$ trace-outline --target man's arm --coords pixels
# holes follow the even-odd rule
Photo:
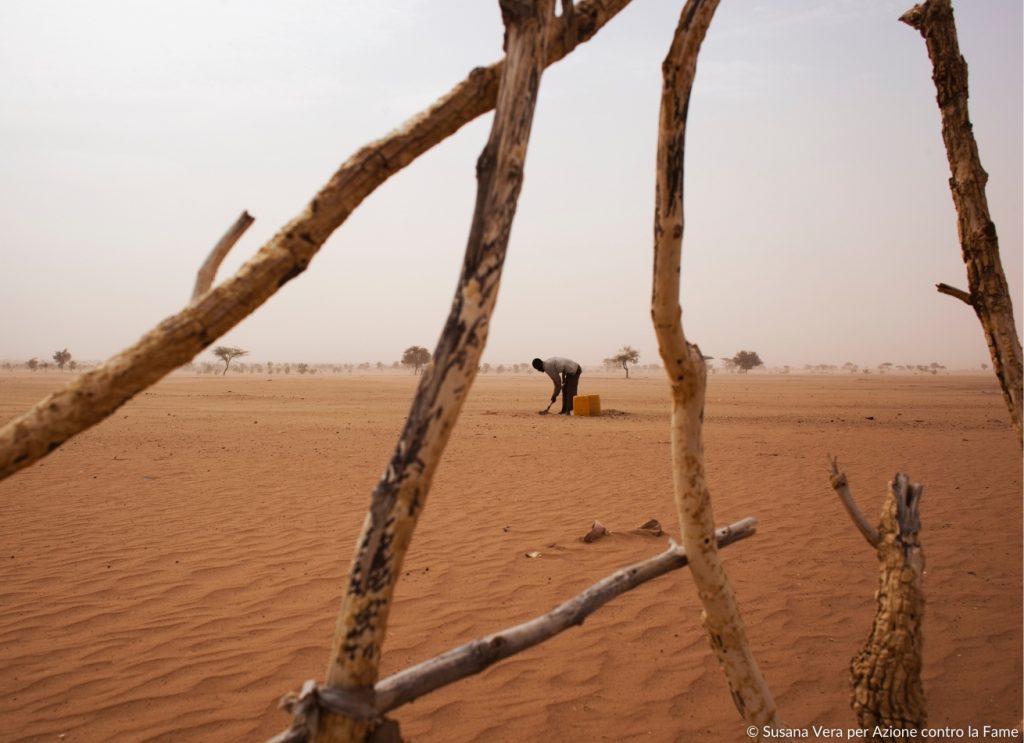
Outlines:
[[[562,388],[562,385],[560,375],[557,371],[545,369],[545,370],[552,379],[554,384],[554,391],[551,398],[552,403],[556,400]]]

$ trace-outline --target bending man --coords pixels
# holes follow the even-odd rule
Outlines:
[[[560,415],[571,415],[573,404],[573,398],[578,392],[579,380],[582,373],[582,368],[577,362],[561,357],[552,357],[545,360],[537,358],[533,359],[532,365],[536,370],[547,373],[552,379],[554,384],[554,391],[551,399],[551,403],[555,402],[560,392],[562,393],[562,407]]]

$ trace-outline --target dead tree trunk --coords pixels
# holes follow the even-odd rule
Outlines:
[[[949,0],[929,0],[908,10],[900,19],[920,32],[926,42],[928,54],[933,66],[933,75],[942,122],[942,135],[951,172],[950,187],[957,214],[957,228],[968,279],[969,293],[953,289],[944,284],[936,285],[939,291],[961,299],[973,307],[981,323],[992,360],[994,371],[1000,383],[1019,442],[1024,443],[1022,435],[1022,408],[1024,376],[1021,341],[1017,333],[1010,294],[1001,263],[996,229],[990,217],[985,189],[988,177],[981,163],[969,116],[967,64],[960,53],[953,12]]]
[[[379,185],[457,130],[494,107],[505,60],[486,67],[478,67],[430,107],[387,136],[362,148],[348,159],[297,217],[284,227],[233,275],[172,317],[167,318],[132,345],[94,369],[77,376],[64,387],[43,399],[28,411],[0,428],[0,480],[50,454],[67,440],[105,419],[131,398],[192,359],[264,303],[285,284],[303,272],[326,240]],[[573,50],[575,44],[589,40],[631,0],[588,0],[548,25],[545,64],[555,63]]]
[[[339,614],[327,675],[327,686],[373,695],[393,593],[412,534],[427,497],[436,468],[473,381],[485,343],[497,295],[510,231],[523,178],[523,168],[541,76],[545,66],[545,30],[554,13],[554,0],[501,0],[507,51],[490,138],[479,159],[477,200],[460,280],[447,322],[432,360],[424,372],[404,428],[384,475],[375,490],[350,570],[347,592]],[[376,721],[340,716],[327,711],[319,716],[318,741],[361,741],[374,729]]]
[[[750,650],[735,598],[718,554],[714,538],[714,521],[704,467],[702,433],[706,367],[698,346],[687,343],[683,331],[679,299],[683,213],[683,175],[686,118],[698,51],[719,0],[689,0],[685,6],[669,53],[663,64],[664,83],[661,102],[658,140],[652,317],[672,391],[672,460],[675,500],[681,527],[683,547],[690,559],[690,570],[704,608],[703,623],[711,645],[725,673],[734,702],[744,719],[759,729],[775,722],[775,703]]]
[[[921,484],[911,484],[905,474],[897,473],[891,483],[882,508],[881,521],[877,530],[864,531],[865,520],[851,498],[845,475],[832,460],[831,482],[854,523],[877,552],[880,568],[879,588],[876,594],[877,608],[870,634],[863,648],[851,661],[851,705],[861,727],[868,730],[870,740],[879,743],[893,738],[882,733],[885,729],[922,730],[926,724],[926,709],[921,679],[924,599],[922,586],[924,563],[919,537],[919,503],[923,488]]]

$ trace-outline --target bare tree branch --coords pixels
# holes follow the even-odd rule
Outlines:
[[[1024,444],[1024,423],[1022,419],[1022,402],[1024,398],[1024,362],[1021,343],[1015,324],[1011,298],[1001,262],[995,226],[991,220],[985,191],[988,175],[982,167],[969,115],[967,65],[961,54],[950,0],[928,0],[906,12],[900,19],[920,32],[926,43],[928,54],[933,66],[933,76],[942,122],[942,134],[951,173],[949,182],[957,214],[957,228],[968,279],[970,302],[982,326],[993,364],[993,369],[1000,383],[1019,443]]]
[[[854,524],[872,547],[878,547],[880,540],[879,533],[868,521],[857,505],[852,496],[845,473],[839,470],[837,458],[830,458],[830,482]]]
[[[412,534],[425,503],[433,477],[476,374],[496,301],[512,224],[523,179],[524,165],[540,83],[545,64],[546,30],[554,16],[554,0],[501,0],[502,17],[505,23],[507,56],[501,79],[491,134],[477,162],[477,199],[461,274],[447,321],[431,361],[424,372],[391,461],[375,489],[349,573],[348,586],[337,620],[326,681],[328,687],[372,693],[376,681],[394,591]],[[362,741],[380,723],[329,712],[319,715],[316,738],[323,741]]]
[[[75,377],[66,386],[43,399],[31,409],[0,428],[0,480],[48,455],[70,438],[101,421],[138,393],[197,355],[245,318],[290,280],[302,273],[326,240],[370,193],[416,158],[495,105],[499,80],[505,61],[471,71],[468,77],[419,115],[391,134],[366,146],[349,158],[302,212],[267,243],[239,271],[174,316],[167,318],[135,343],[96,368]],[[590,0],[577,6],[574,14],[579,42],[588,40],[630,0]],[[560,60],[566,53],[564,42],[564,19],[558,17],[549,26],[547,33],[547,65]]]
[[[954,297],[973,307],[974,303],[970,293],[943,283],[936,284],[936,290],[940,293]]]
[[[366,718],[382,715],[437,689],[476,674],[497,662],[535,646],[574,626],[582,625],[588,616],[613,599],[651,580],[688,565],[687,555],[674,542],[665,552],[619,570],[540,617],[469,642],[381,680],[375,686],[372,706],[366,694],[354,695],[340,690],[319,688],[312,703],[345,714]],[[311,711],[307,708],[298,709],[295,702],[312,696],[314,682],[306,682],[299,697],[286,697],[286,705],[298,718],[291,729],[274,737],[269,743],[298,743],[309,739],[304,723]],[[720,549],[754,535],[756,531],[756,519],[747,518],[715,531],[717,544]]]
[[[385,712],[406,704],[436,689],[480,672],[496,662],[541,643],[573,626],[581,625],[590,614],[614,598],[650,580],[688,565],[687,555],[674,543],[669,549],[659,555],[621,569],[541,617],[476,640],[386,678],[376,685],[376,701],[379,711]],[[716,531],[716,541],[720,548],[755,534],[756,519],[748,518]]]
[[[690,572],[704,607],[704,627],[711,646],[725,674],[734,701],[742,717],[758,732],[775,722],[775,703],[747,643],[745,628],[727,576],[721,562],[714,538],[714,518],[705,473],[702,432],[707,367],[698,347],[686,342],[679,299],[683,217],[683,183],[686,119],[699,50],[718,0],[687,0],[669,52],[663,64],[663,84],[658,137],[652,318],[672,392],[672,460],[675,500],[682,533],[683,546],[690,560]]]
[[[255,219],[247,211],[243,212],[213,248],[198,272],[192,295],[193,301],[210,290],[218,269],[230,250],[237,242]]]

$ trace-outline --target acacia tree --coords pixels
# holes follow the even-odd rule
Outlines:
[[[426,348],[418,346],[411,346],[404,351],[402,356],[401,363],[406,366],[412,366],[415,374],[419,374],[422,366],[428,363],[431,359],[431,354]]]
[[[612,366],[621,366],[625,371],[627,380],[629,377],[629,369],[628,364],[633,363],[637,363],[639,359],[639,352],[627,345],[622,347],[616,354],[604,360],[605,364]]]
[[[52,358],[62,372],[64,367],[71,359],[71,355],[67,349],[57,351],[53,354]]]
[[[221,375],[225,375],[228,369],[231,361],[235,358],[247,355],[248,351],[236,347],[218,346],[213,350],[213,354],[223,361],[226,365]]]
[[[33,356],[26,364],[27,368],[33,372],[37,371],[39,366],[39,362],[37,358]]]
[[[730,360],[741,372],[745,373],[758,366],[763,366],[763,362],[760,358],[757,352],[741,350]]]

